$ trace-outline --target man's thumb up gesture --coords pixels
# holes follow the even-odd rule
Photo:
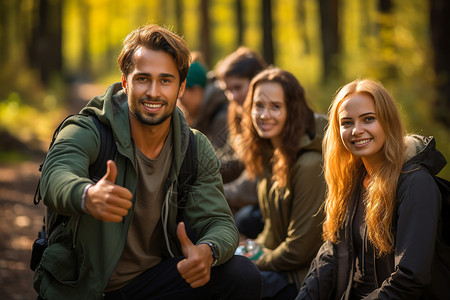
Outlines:
[[[121,222],[124,216],[126,216],[132,205],[131,198],[132,200],[132,193],[127,189],[115,184],[115,182],[117,175],[117,167],[114,161],[110,160],[107,163],[107,171],[103,178],[94,185],[89,188],[87,192],[85,206],[87,211],[95,218],[107,222]]]
[[[177,229],[177,235],[182,247],[183,255],[186,257],[177,264],[177,268],[182,277],[194,288],[202,286],[210,280],[210,271],[213,260],[210,247],[206,244],[194,245],[186,234],[185,225],[183,222],[179,222]]]

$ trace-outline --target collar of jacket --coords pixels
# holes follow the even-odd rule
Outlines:
[[[109,86],[103,95],[95,97],[82,109],[81,113],[85,113],[96,114],[100,121],[112,128],[117,147],[118,152],[129,159],[134,167],[134,149],[130,133],[128,98],[124,91],[121,83],[117,82]],[[173,133],[173,162],[171,168],[171,174],[178,174],[180,167],[188,146],[189,132],[189,127],[181,111],[176,107],[172,115],[171,122]]]

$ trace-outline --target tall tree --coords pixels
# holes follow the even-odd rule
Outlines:
[[[338,31],[338,0],[319,0],[320,12],[321,36],[322,44],[323,80],[327,81],[331,78],[338,76],[339,72],[338,60],[339,48],[340,45]]]
[[[184,27],[183,8],[183,1],[181,0],[175,0],[175,6],[176,24],[176,30],[179,34],[183,35],[184,33]]]
[[[386,13],[390,13],[392,9],[393,5],[391,0],[379,0],[378,3],[378,10],[381,12]]]
[[[82,26],[80,27],[81,31],[80,33],[81,49],[81,59],[80,66],[79,70],[84,78],[84,79],[88,79],[92,71],[91,66],[90,45],[91,47],[90,38],[90,30],[91,26],[90,17],[90,9],[89,4],[84,0],[80,0],[80,14],[81,22]]]
[[[274,64],[274,52],[272,32],[272,21],[271,0],[262,0],[262,16],[263,38],[263,56],[265,60],[268,64]]]
[[[0,44],[0,67],[4,67],[8,59],[9,49],[9,45],[10,43],[8,33],[6,29],[11,25],[7,24],[11,22],[8,16],[10,16],[12,10],[10,6],[11,4],[10,2],[6,2],[1,4],[0,15],[0,40],[2,41]]]
[[[35,12],[35,22],[33,22],[31,43],[28,48],[28,53],[30,60],[31,66],[39,71],[41,79],[44,84],[48,84],[52,75],[62,72],[62,0],[39,0],[37,9]]]
[[[437,119],[450,128],[450,120],[449,116],[450,106],[450,38],[449,40],[450,32],[450,2],[447,0],[430,0],[430,18],[431,40],[432,48],[433,52],[434,68],[436,76],[435,85],[437,91],[434,108],[434,114]]]
[[[243,44],[244,29],[243,10],[242,4],[242,0],[236,0],[235,4],[236,6],[236,10],[237,30],[237,45],[240,46]]]
[[[201,46],[201,52],[203,53],[206,64],[209,66],[211,65],[211,53],[210,36],[209,15],[209,11],[208,0],[201,0],[201,24],[200,28]]]

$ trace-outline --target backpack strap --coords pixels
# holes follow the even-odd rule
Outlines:
[[[107,161],[114,158],[117,152],[117,148],[111,128],[107,126],[100,121],[96,115],[90,115],[100,134],[100,149],[97,158],[95,162],[89,166],[89,178],[93,180],[96,184],[106,173],[107,169]]]
[[[193,131],[189,128],[189,144],[178,175],[177,194],[177,215],[176,219],[177,223],[183,221],[183,212],[187,202],[188,195],[197,177],[198,159],[196,140]]]
[[[55,130],[53,134],[52,140],[49,146],[48,150],[50,150],[54,143],[58,134],[61,129],[62,125],[64,124],[66,120],[73,116],[74,115],[69,115],[61,122]],[[40,177],[36,188],[34,197],[33,202],[36,205],[38,205],[42,199],[40,193],[40,188],[39,190],[40,182]],[[42,168],[44,164],[46,157],[45,157],[43,161],[40,165],[39,168],[39,172],[42,172]]]
[[[100,121],[96,115],[83,115],[84,116],[90,116],[95,124],[100,135],[100,149],[97,158],[95,162],[89,166],[89,178],[93,180],[95,183],[103,177],[107,170],[106,166],[108,159],[114,159],[117,151],[117,147],[115,143],[111,128],[107,126]],[[72,117],[74,115],[69,115],[60,123],[54,132],[51,143],[50,142],[49,150],[51,149],[62,126],[68,118]],[[38,205],[42,199],[40,193],[39,184],[40,186],[40,177],[35,191],[33,203],[36,205]],[[42,168],[45,161],[45,160],[40,164],[39,168],[39,172],[42,172]]]

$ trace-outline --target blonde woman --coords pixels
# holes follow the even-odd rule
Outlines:
[[[329,123],[323,143],[325,162],[324,169],[328,190],[326,202],[326,219],[323,225],[323,237],[327,242],[323,245],[312,264],[297,299],[449,299],[449,278],[439,261],[436,246],[440,212],[440,194],[432,176],[440,171],[446,164],[445,158],[435,147],[435,138],[415,135],[405,136],[404,131],[396,105],[392,97],[380,83],[372,80],[356,80],[340,88],[329,109]]]
[[[243,159],[249,175],[258,178],[257,189],[259,203],[264,220],[264,229],[255,240],[263,249],[263,254],[254,262],[263,275],[263,299],[294,299],[307,272],[310,264],[321,244],[321,225],[323,221],[323,214],[319,212],[325,197],[325,183],[322,171],[322,159],[321,146],[326,120],[325,116],[315,114],[306,101],[304,89],[292,74],[278,68],[270,68],[261,72],[252,80],[244,107],[243,126],[244,124],[243,141],[245,147]]]

